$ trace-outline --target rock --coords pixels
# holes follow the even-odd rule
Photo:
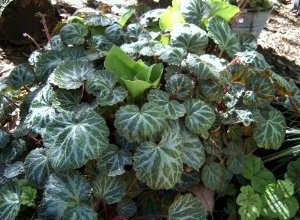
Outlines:
[[[46,21],[50,32],[55,25],[58,21],[58,15],[55,9],[52,5],[49,0],[5,0],[0,6],[0,33],[4,39],[12,43],[19,45],[32,43],[29,39],[24,37],[23,34],[26,33],[33,37],[36,41],[41,42],[46,37],[43,31],[43,27],[40,21],[40,17],[36,17],[36,13],[40,12],[46,15]]]

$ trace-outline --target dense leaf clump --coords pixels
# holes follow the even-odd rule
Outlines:
[[[0,137],[0,170],[5,169],[0,184],[0,219],[14,219],[18,216],[27,215],[41,219],[111,219],[117,216],[125,218],[144,216],[148,219],[167,217],[171,219],[207,219],[207,209],[191,189],[201,186],[223,194],[234,175],[242,174],[252,184],[242,188],[236,203],[240,206],[239,213],[243,219],[254,219],[260,215],[283,219],[294,216],[296,205],[292,206],[294,189],[289,179],[295,178],[293,163],[289,168],[288,179],[276,181],[261,165],[245,157],[256,148],[278,149],[284,140],[286,123],[282,113],[271,106],[271,102],[279,97],[292,98],[296,92],[295,87],[272,71],[262,55],[256,52],[256,40],[252,35],[245,33],[236,34],[227,23],[238,11],[236,7],[224,2],[215,0],[209,1],[183,0],[173,2],[173,8],[151,10],[140,7],[128,7],[121,10],[125,13],[120,17],[117,13],[103,14],[97,11],[85,17],[73,17],[66,21],[43,49],[32,54],[30,64],[20,64],[9,74],[1,86],[0,107],[1,124]],[[267,206],[270,202],[289,207],[292,211],[284,215]],[[258,180],[259,176],[268,178],[263,186]],[[166,20],[169,15],[176,18],[171,23]],[[218,8],[223,9],[229,13],[222,13]]]

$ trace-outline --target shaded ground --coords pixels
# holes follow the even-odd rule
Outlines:
[[[269,20],[258,41],[260,46],[259,51],[265,55],[269,63],[273,66],[275,71],[284,75],[285,76],[300,80],[300,16],[291,15],[290,9],[292,8],[292,3],[280,6],[274,10]],[[23,62],[27,62],[30,53],[35,49],[33,45],[17,46],[4,41],[0,35],[0,76],[5,73],[6,73],[16,65]],[[135,3],[137,0],[57,0],[51,0],[61,15],[65,11],[72,14],[76,9],[88,6],[97,7],[101,7],[102,2],[108,4],[111,2],[115,3],[130,4]]]

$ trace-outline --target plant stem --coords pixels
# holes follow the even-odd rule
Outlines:
[[[36,16],[41,18],[41,22],[43,26],[43,31],[45,34],[47,38],[48,42],[51,42],[51,38],[49,32],[49,30],[47,26],[46,19],[45,20],[46,15],[41,13],[42,12],[38,12],[37,14],[36,12]]]
[[[23,36],[28,38],[34,43],[38,50],[42,50],[41,49],[39,45],[35,40],[35,39],[28,34],[27,33],[23,33]]]
[[[6,99],[17,108],[19,108],[19,106],[11,99],[5,95],[4,94],[0,94],[1,95]]]
[[[224,51],[225,50],[221,50],[218,56],[220,58],[222,58]]]
[[[24,88],[29,94],[31,92],[29,88],[26,86],[24,86]]]
[[[108,216],[107,208],[105,202],[102,200],[100,200],[100,202],[104,212],[104,218],[108,220],[109,219]]]

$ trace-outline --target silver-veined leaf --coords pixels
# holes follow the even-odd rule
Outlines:
[[[162,13],[166,11],[166,9],[165,9],[157,8],[159,9],[154,9],[146,12],[141,16],[139,22],[142,27],[148,27],[158,25],[158,22],[162,14]]]
[[[113,177],[102,175],[101,175],[97,177],[97,178],[93,183],[93,195],[103,200],[107,204],[111,204],[120,202],[125,195],[127,186],[126,182],[123,178],[123,176],[117,176]]]
[[[250,50],[248,51],[255,50],[257,49],[257,39],[253,34],[246,32],[239,32],[238,36],[241,47],[241,50],[243,51]]]
[[[21,201],[20,203],[20,198],[21,192],[17,182],[10,182],[0,188],[0,218],[3,220],[14,220],[17,216],[20,209]]]
[[[294,96],[297,91],[297,86],[293,86],[293,84],[288,82],[286,79],[278,74],[274,73],[272,73],[271,76],[275,88],[277,93],[282,96],[284,97],[289,96]]]
[[[20,161],[18,161],[12,164],[10,164],[4,169],[4,173],[3,175],[4,177],[9,179],[12,178],[16,177],[24,172],[24,163]]]
[[[182,0],[180,6],[180,10],[183,15],[185,19],[188,23],[192,23],[199,26],[202,20],[203,19],[208,17],[210,13],[210,9],[206,1],[198,0]]]
[[[185,58],[187,55],[187,51],[181,48],[179,48],[171,47],[171,48],[166,50],[160,55],[160,59],[165,62],[169,64],[170,65],[175,65],[180,66],[182,62]]]
[[[251,106],[255,105],[260,106],[268,105],[273,99],[275,94],[274,90],[273,85],[269,79],[262,76],[257,75],[251,75],[247,80],[246,84],[246,88],[247,90],[243,99],[244,99],[244,104]]]
[[[115,116],[115,120],[114,124],[119,134],[129,140],[134,141],[140,141],[149,139],[155,135],[160,133],[164,129],[165,123],[165,115],[162,111],[162,108],[155,104],[150,102],[143,105],[141,109],[135,105],[127,105],[121,108],[116,112]]]
[[[58,86],[59,88],[66,89],[76,89],[83,85],[83,82],[89,78],[92,74],[94,71],[93,65],[91,63],[83,61],[68,61],[58,66],[51,77],[51,83]]]
[[[93,209],[93,208],[84,204],[81,204],[74,207],[70,207],[65,210],[63,217],[63,219],[70,220],[82,220],[80,219],[89,220],[97,220],[97,214]]]
[[[168,219],[171,220],[206,220],[207,218],[207,213],[200,201],[197,197],[195,197],[190,193],[186,194],[177,196],[175,200],[171,205],[168,210],[168,215],[169,213]]]
[[[128,218],[133,216],[137,211],[137,207],[134,201],[130,199],[126,198],[119,202],[117,206],[117,211],[118,215],[124,217]]]
[[[262,71],[271,69],[271,67],[266,61],[263,55],[254,50],[250,50],[252,51],[246,51],[237,53],[236,55],[239,59],[241,61],[244,63],[249,65],[254,68],[254,70],[258,71]]]
[[[9,76],[5,79],[5,83],[11,88],[17,90],[24,86],[28,86],[33,84],[35,80],[35,74],[32,68],[29,64],[19,64],[10,72]]]
[[[79,23],[68,23],[61,28],[60,32],[59,36],[60,35],[62,41],[67,44],[77,45],[81,45],[84,44],[85,40],[85,37],[88,33],[88,28],[83,25]]]
[[[30,106],[29,113],[26,117],[25,119],[25,123],[27,123],[31,125],[34,132],[41,134],[42,130],[44,129],[46,125],[56,114],[55,110],[52,104],[53,102],[53,90],[50,84],[48,84],[42,88],[37,94],[32,101]]]
[[[58,33],[58,35],[54,35],[51,39],[52,40],[48,42],[44,48],[48,51],[59,51],[64,48],[65,48],[66,45],[63,43],[59,35]]]
[[[189,52],[193,53],[197,53],[201,52],[201,49],[205,47],[208,43],[208,39],[207,34],[204,30],[200,29],[198,26],[191,24],[186,24],[184,25],[177,25],[172,29],[171,33],[170,44],[172,47],[176,47],[181,48]]]
[[[199,91],[204,98],[205,100],[210,101],[219,101],[223,99],[224,94],[222,86],[214,81],[210,80],[205,80],[207,81],[202,81],[199,86]]]
[[[181,141],[182,149],[182,155],[183,163],[187,164],[190,167],[196,170],[200,169],[204,163],[205,161],[205,152],[204,147],[197,135],[193,133],[186,129],[187,128],[182,127],[180,130]]]
[[[208,35],[213,39],[216,44],[218,44],[221,51],[225,51],[230,55],[228,56],[234,57],[236,53],[240,51],[240,46],[237,37],[236,33],[231,29],[227,21],[224,19],[218,16],[214,16],[208,20],[207,28],[208,32]]]
[[[150,188],[155,189],[172,189],[180,179],[183,169],[183,162],[181,156],[181,150],[180,139],[176,133],[165,132],[161,140],[158,144],[151,142],[144,142],[137,150],[134,156],[134,163],[133,167],[136,172],[137,178],[146,183]]]
[[[126,89],[122,86],[118,85],[118,81],[115,75],[108,71],[104,70],[98,70],[100,71],[95,71],[87,82],[86,85],[87,92],[96,95],[97,99],[97,103],[102,106],[113,105],[119,102],[121,102],[126,98],[128,94]]]
[[[197,134],[201,134],[202,136],[207,137],[208,133],[208,130],[212,127],[214,122],[216,118],[216,116],[213,109],[209,106],[203,101],[199,99],[190,99],[184,103],[186,107],[187,111],[187,114],[185,118],[185,124],[188,129],[193,132]]]
[[[47,154],[47,150],[43,148],[39,148],[32,150],[27,156],[24,163],[25,167],[25,173],[26,177],[30,182],[39,187],[43,187],[52,171],[53,171],[49,162],[48,156]]]
[[[63,173],[57,174],[52,174],[49,178],[45,186],[44,196],[41,205],[39,216],[43,219],[61,219],[64,214],[64,212],[68,213],[69,208],[75,205],[82,205],[88,201],[91,188],[87,180],[82,174],[77,171],[73,171],[62,174]]]
[[[167,93],[169,93],[170,96],[174,96],[175,97],[179,100],[183,101],[191,97],[193,90],[194,84],[191,78],[186,75],[182,74],[174,74],[168,79],[165,86]]]
[[[64,59],[60,51],[56,51],[52,50],[52,51],[47,52],[40,55],[38,58],[36,65],[36,74],[37,80],[44,82],[48,79],[49,75],[55,70],[55,68],[64,62]]]
[[[169,118],[175,120],[179,118],[184,116],[186,112],[186,109],[184,105],[180,103],[176,100],[169,100],[169,94],[161,90],[156,90],[158,89],[154,90],[150,90],[150,91],[147,97],[148,99],[148,101],[153,102],[160,106],[162,106],[167,118]]]
[[[119,147],[111,143],[108,147],[103,153],[97,160],[97,165],[98,169],[106,175],[109,176],[115,176],[124,174],[125,172],[124,166],[127,165],[131,165],[132,161],[130,152],[124,149],[119,149]]]
[[[119,45],[123,42],[123,37],[124,35],[121,24],[115,23],[106,28],[104,32],[104,36],[106,36],[109,40],[113,42],[114,44]]]
[[[215,162],[210,162],[212,163],[206,164],[204,165],[202,169],[201,178],[202,181],[205,186],[210,189],[214,190],[219,189],[221,184],[222,184],[222,175],[223,177],[222,170],[222,166],[219,164]]]
[[[225,83],[227,84],[229,78],[229,74],[227,70],[226,69],[226,61],[215,56],[214,55],[206,54],[200,56],[193,54],[188,54],[188,55],[185,61],[190,71],[201,81],[202,79],[206,80],[210,79],[219,81],[221,83]]]
[[[245,168],[246,162],[246,156],[244,152],[243,153],[243,148],[242,144],[243,143],[239,144],[232,142],[230,142],[228,148],[226,148],[225,147],[224,152],[227,156],[226,165],[229,171],[233,173],[234,174],[240,174],[243,170]]]
[[[98,15],[94,15],[88,16],[84,18],[84,24],[92,27],[103,26],[101,27],[111,25],[114,23],[114,20],[111,18],[104,15],[100,15],[102,14]]]
[[[261,209],[262,209],[262,202],[259,194],[255,192],[251,186],[247,185],[248,186],[242,186],[240,190],[241,190],[241,192],[238,196],[236,200],[236,203],[240,206],[241,206],[238,211],[239,214],[241,218],[241,220],[252,220],[257,218],[258,217],[259,217]]]
[[[0,149],[3,148],[5,148],[9,142],[10,141],[10,137],[9,133],[8,133],[5,131],[0,129]]]
[[[83,47],[81,46],[75,46],[71,47],[67,47],[61,50],[61,56],[63,57],[64,61],[71,60],[77,61],[82,60],[86,60],[85,57],[85,51]]]
[[[72,111],[78,107],[80,105],[82,93],[79,89],[73,90],[58,89],[54,91],[53,97],[54,107],[57,109],[61,110]]]
[[[87,42],[90,47],[102,50],[103,51],[109,51],[113,45],[113,43],[106,37],[102,35],[93,35]]]
[[[101,154],[108,144],[108,137],[109,132],[104,119],[94,111],[89,110],[87,111],[82,111],[78,113],[70,112],[63,112],[56,115],[46,128],[42,135],[44,144],[49,151],[49,159],[54,169],[58,170],[62,170],[81,167],[89,160],[98,158]]]
[[[268,149],[273,149],[277,150],[281,145],[284,140],[285,134],[286,124],[285,119],[281,112],[274,109],[270,111],[269,110],[267,118],[263,121],[258,122],[257,127],[254,132],[254,139],[257,143],[258,147]]]

